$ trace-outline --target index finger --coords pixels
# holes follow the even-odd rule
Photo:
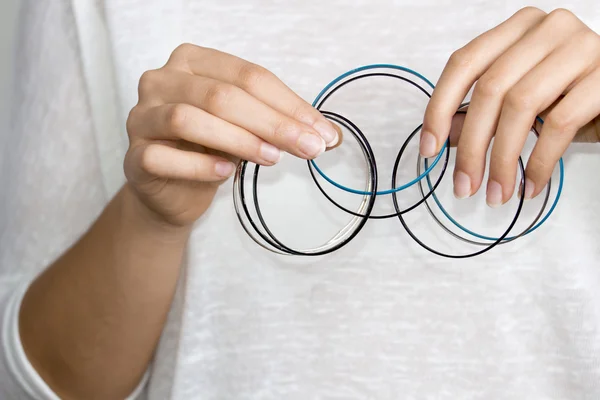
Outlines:
[[[465,46],[453,53],[443,71],[426,109],[420,143],[420,152],[423,157],[432,157],[439,152],[449,133],[453,116],[465,98],[471,87],[495,61],[544,17],[545,13],[537,8],[527,7],[517,12],[509,19],[492,29],[479,36]],[[489,40],[502,36],[502,40],[492,40],[495,46],[489,46]]]
[[[178,61],[183,61],[191,73],[235,85],[275,110],[311,127],[323,138],[328,147],[334,147],[339,141],[338,130],[317,110],[300,97],[271,72],[264,68],[235,56],[212,49],[188,44],[179,47],[173,54],[173,58]]]

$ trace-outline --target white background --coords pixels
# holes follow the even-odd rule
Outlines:
[[[12,67],[12,53],[14,49],[13,43],[15,30],[16,26],[17,12],[19,0],[1,0],[0,3],[0,130],[3,134],[7,128],[7,122],[8,112],[7,108],[8,102],[8,93],[10,85],[10,78]]]

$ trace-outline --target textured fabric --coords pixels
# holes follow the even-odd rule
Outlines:
[[[18,328],[18,314],[23,297],[28,286],[26,283],[20,285],[7,300],[6,305],[3,305],[4,315],[2,319],[3,330],[1,334],[4,359],[6,360],[7,374],[10,372],[10,377],[14,382],[18,382],[19,396],[21,396],[21,390],[27,393],[28,398],[51,400],[59,400],[59,398],[43,380],[35,370],[27,358],[20,339]],[[145,388],[150,373],[146,373],[138,386],[127,399],[132,400],[139,399]],[[18,396],[14,395],[11,398]]]
[[[371,221],[352,244],[327,257],[304,259],[273,256],[251,242],[238,224],[231,201],[231,182],[223,186],[209,212],[198,223],[190,241],[187,264],[153,365],[146,395],[148,399],[515,399],[595,399],[600,397],[600,299],[598,186],[595,181],[600,162],[596,147],[571,146],[567,153],[565,194],[554,215],[535,233],[475,259],[453,260],[433,256],[412,242],[397,220]],[[136,102],[136,84],[142,71],[162,66],[175,46],[185,41],[226,51],[267,67],[304,98],[310,101],[326,83],[339,74],[362,64],[388,62],[412,67],[435,81],[452,52],[527,4],[514,0],[504,2],[424,0],[301,1],[101,0],[73,8],[68,2],[25,2],[15,90],[12,132],[0,146],[3,152],[0,186],[4,192],[0,209],[0,290],[8,293],[37,273],[80,235],[123,181],[120,165],[127,143],[123,126],[128,111]],[[299,247],[323,239],[347,220],[316,193],[303,164],[287,156],[279,167],[262,172],[260,203],[275,232]],[[341,110],[370,136],[382,172],[381,187],[389,187],[389,170],[403,138],[421,121],[426,98],[396,90],[404,87],[377,80],[374,93],[366,83],[331,101],[330,110]],[[493,212],[485,208],[482,196],[461,202],[452,199],[448,178],[439,193],[453,214],[489,234],[499,234],[517,205],[515,201]],[[336,179],[354,185],[362,184],[364,164],[351,137],[343,147],[319,160]],[[571,9],[595,30],[600,30],[600,10],[594,2],[582,0],[565,3],[539,0],[531,2],[547,11],[560,6]],[[430,232],[425,210],[418,210],[408,221],[434,244],[459,252],[465,248],[450,243],[446,235]],[[0,361],[0,398],[15,398],[22,390]],[[414,152],[403,171],[402,180],[414,175]],[[524,220],[535,216],[537,199],[524,208]],[[380,200],[377,211],[390,211],[389,199]],[[97,70],[109,60],[115,74]],[[352,196],[341,196],[351,204],[357,204]],[[102,45],[94,50],[94,34]]]

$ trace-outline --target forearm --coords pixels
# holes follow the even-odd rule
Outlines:
[[[190,228],[178,228],[160,223],[139,202],[126,185],[107,207],[91,229],[68,251],[32,283],[23,300],[20,317],[20,332],[24,349],[32,364],[52,389],[63,398],[123,398],[131,392],[144,374],[162,331],[175,289]]]

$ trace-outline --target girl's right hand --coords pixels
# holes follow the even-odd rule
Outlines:
[[[130,144],[125,160],[124,167],[129,186],[144,206],[163,222],[176,226],[189,226],[206,211],[212,201],[218,186],[234,173],[238,160],[243,159],[265,166],[276,164],[284,151],[304,159],[313,159],[329,148],[340,144],[341,131],[290,89],[273,74],[261,67],[225,53],[184,43],[174,51],[164,67],[144,73],[139,82],[139,102],[130,112],[127,125]]]

